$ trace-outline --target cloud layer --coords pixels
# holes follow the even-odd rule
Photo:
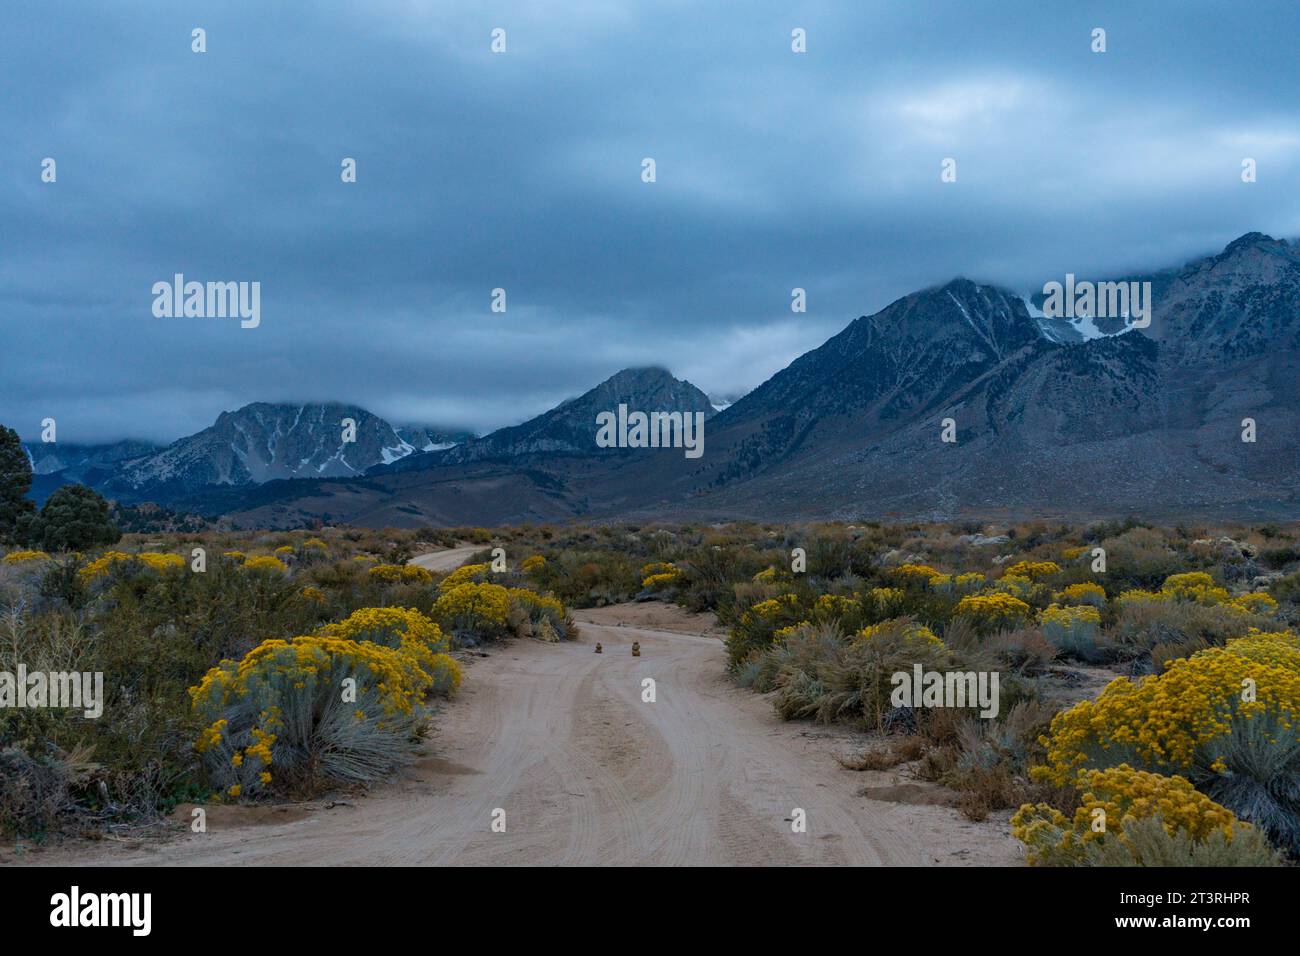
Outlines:
[[[0,100],[0,419],[30,438],[53,415],[62,440],[173,439],[248,401],[334,399],[358,403],[392,420],[490,428],[523,420],[628,365],[661,364],[717,396],[741,394],[849,322],[912,290],[961,274],[1029,291],[1049,277],[1167,266],[1216,249],[1244,231],[1300,234],[1300,78],[1293,59],[1300,9],[1287,2],[1240,9],[1213,3],[1053,4],[481,3],[366,2],[43,4],[11,20],[0,37],[5,93]],[[150,286],[179,272],[193,279],[261,281],[262,326],[245,330],[233,319],[155,319]],[[790,289],[807,289],[808,313],[790,313]],[[491,289],[507,289],[508,312],[489,312]],[[340,182],[341,158],[357,159],[358,182]],[[1258,161],[1258,183],[1240,182],[1242,158]],[[790,52],[792,28],[807,30],[808,53]],[[57,159],[58,182],[40,182],[42,158]],[[957,159],[957,183],[939,182],[943,158]],[[506,29],[507,53],[490,53],[492,28]],[[192,28],[206,29],[208,53],[191,53]],[[1090,52],[1092,28],[1107,30],[1107,53]],[[657,183],[640,181],[642,158],[656,159]]]

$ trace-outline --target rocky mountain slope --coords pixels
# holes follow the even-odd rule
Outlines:
[[[423,453],[387,425],[357,409],[358,448],[340,448],[335,431],[346,406],[322,406],[302,424],[292,406],[261,406],[130,465],[123,473],[130,489],[176,489],[173,504],[251,525],[280,526],[325,521],[382,525],[496,523],[620,517],[679,519],[945,518],[1004,515],[1296,518],[1300,510],[1300,248],[1253,232],[1213,255],[1147,276],[1117,277],[1151,282],[1154,304],[1150,327],[1126,330],[1123,322],[1064,323],[1043,317],[1030,297],[963,279],[914,293],[851,325],[719,412],[702,391],[660,369],[625,370],[580,396],[520,425]],[[595,446],[596,415],[622,404],[645,410],[702,411],[707,417],[705,455],[690,460],[674,449],[606,449]],[[955,441],[943,441],[946,419],[952,419]],[[1248,419],[1256,441],[1241,441]]]
[[[223,412],[212,426],[166,447],[119,463],[114,473],[94,483],[105,494],[125,500],[155,500],[167,502],[201,490],[224,486],[243,487],[280,479],[362,476],[372,465],[390,463],[416,453],[452,445],[468,436],[417,427],[399,429],[358,406],[334,403],[312,404],[253,403],[231,412]],[[351,421],[356,433],[345,433],[345,423]]]
[[[622,370],[583,394],[519,425],[502,428],[481,438],[469,440],[447,449],[409,458],[391,469],[400,472],[489,460],[518,458],[523,456],[590,455],[602,451],[596,446],[594,421],[600,412],[616,410],[621,403],[631,410],[656,411],[703,412],[707,420],[716,413],[708,396],[689,382],[679,380],[660,367]],[[377,474],[390,470],[380,465],[373,470]]]

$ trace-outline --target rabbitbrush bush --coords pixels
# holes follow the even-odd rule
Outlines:
[[[1054,646],[1064,653],[1086,661],[1096,660],[1101,626],[1100,613],[1096,607],[1081,604],[1066,606],[1053,605],[1039,613],[1039,624],[1043,633]]]
[[[1253,634],[1172,662],[1166,672],[1135,681],[1122,677],[1110,682],[1096,701],[1084,701],[1056,715],[1043,742],[1047,749],[1047,764],[1034,770],[1036,776],[1059,786],[1074,785],[1082,772],[1124,764],[1151,772],[1184,776],[1200,791],[1262,829],[1274,843],[1296,856],[1300,850],[1300,638],[1286,632]]]
[[[354,641],[366,641],[399,651],[416,662],[429,678],[431,693],[448,696],[460,687],[462,674],[459,664],[447,654],[451,644],[436,623],[415,609],[385,607],[359,609],[343,621],[326,626],[319,631],[322,635]]]
[[[238,662],[225,661],[189,691],[194,708],[206,724],[195,745],[214,783],[229,798],[247,797],[269,788],[276,779],[287,787],[311,791],[322,786],[369,783],[384,777],[411,760],[424,719],[423,699],[431,680],[414,656],[382,645],[327,636],[303,636],[289,641],[268,639]],[[355,701],[346,692],[348,679],[355,682]]]
[[[1029,604],[1017,597],[1004,593],[991,593],[984,595],[971,595],[962,598],[955,607],[954,616],[966,618],[980,631],[990,631],[1023,625],[1031,618],[1032,610]]]
[[[379,564],[369,569],[368,574],[372,580],[388,584],[404,583],[409,584],[433,584],[433,574],[425,569],[416,565],[409,565]]]
[[[1240,822],[1233,813],[1196,790],[1186,778],[1136,770],[1123,763],[1110,769],[1086,771],[1077,781],[1083,795],[1072,818],[1047,804],[1023,805],[1011,820],[1013,836],[1025,843],[1029,865],[1068,866],[1105,865],[1278,865],[1277,854],[1249,824]]]
[[[802,625],[783,635],[783,642],[767,652],[776,671],[774,705],[783,719],[810,717],[824,723],[840,720],[859,720],[878,726],[891,708],[892,674],[902,671],[910,674],[917,663],[927,670],[941,669],[951,662],[951,656],[940,640],[927,628],[905,617],[870,626],[850,638],[844,638],[833,624]]]

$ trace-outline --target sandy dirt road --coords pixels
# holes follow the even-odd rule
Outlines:
[[[94,864],[259,865],[446,865],[1015,864],[1020,860],[1003,823],[970,824],[948,807],[870,801],[856,794],[870,776],[839,768],[832,754],[853,749],[846,733],[779,722],[765,699],[733,687],[724,676],[724,650],[717,637],[639,626],[645,605],[578,613],[579,640],[552,645],[527,640],[492,649],[469,666],[462,694],[437,717],[429,755],[394,782],[329,809],[320,803],[290,822],[243,824],[238,813],[210,818],[208,833],[122,845],[53,852],[47,862]],[[806,812],[807,833],[793,833],[790,821],[795,807]],[[491,832],[492,814],[505,809],[506,832]],[[642,701],[644,679],[655,681],[655,702]],[[631,657],[632,641],[640,641],[642,657]]]
[[[469,545],[420,555],[411,559],[408,563],[419,566],[431,571],[440,572],[448,572],[461,566],[474,554],[484,549],[481,545]]]

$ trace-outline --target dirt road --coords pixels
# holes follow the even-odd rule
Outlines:
[[[420,555],[411,559],[408,563],[419,566],[431,571],[446,572],[456,569],[466,562],[471,556],[479,551],[483,550],[483,546],[475,545],[469,545]]]
[[[415,864],[445,865],[694,864],[1015,864],[1019,858],[1003,823],[971,824],[947,807],[874,802],[855,794],[873,775],[839,768],[832,754],[853,749],[847,733],[778,722],[768,701],[730,685],[723,674],[724,650],[718,638],[616,622],[645,623],[644,605],[580,614],[580,640],[554,645],[523,641],[491,649],[468,668],[462,694],[437,718],[429,755],[400,780],[328,810],[319,805],[290,822],[244,824],[237,809],[210,816],[207,834],[187,834],[177,840],[77,851],[76,863],[212,865]],[[807,832],[791,831],[795,808],[806,813]],[[505,810],[505,832],[492,832],[496,809]],[[646,679],[654,681],[655,701],[642,700]],[[631,657],[631,642],[639,640],[643,656]]]

